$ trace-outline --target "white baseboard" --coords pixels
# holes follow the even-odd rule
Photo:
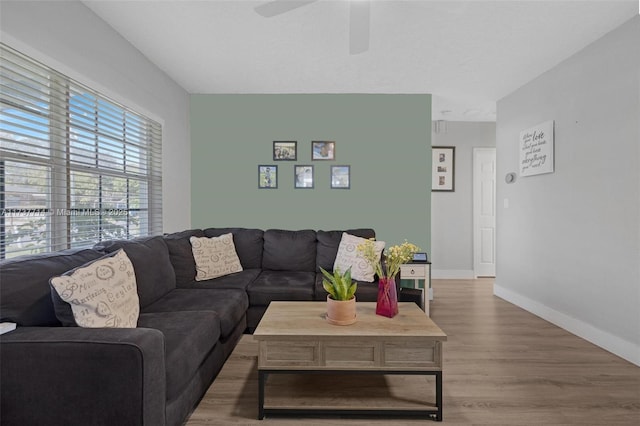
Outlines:
[[[473,270],[442,270],[432,269],[431,276],[432,279],[473,279],[475,278]]]
[[[555,310],[534,300],[528,298],[496,284],[494,284],[494,295],[501,298],[546,320],[624,359],[636,365],[640,366],[640,345],[628,341],[611,334],[582,321]]]

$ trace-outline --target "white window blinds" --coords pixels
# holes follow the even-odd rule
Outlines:
[[[161,125],[156,122],[41,64],[0,43],[0,258],[90,245],[105,239],[125,239],[162,232]]]

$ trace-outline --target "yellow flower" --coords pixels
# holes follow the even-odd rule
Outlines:
[[[379,277],[385,276],[390,277],[395,277],[398,273],[400,269],[400,265],[409,262],[412,258],[414,253],[418,252],[420,248],[413,244],[406,241],[400,245],[397,245],[387,248],[384,254],[384,262],[386,270],[382,267],[381,261],[378,261],[373,244],[374,239],[371,239],[358,245],[357,249],[365,259],[374,269],[376,273]]]

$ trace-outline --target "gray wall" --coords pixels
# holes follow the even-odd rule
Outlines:
[[[486,147],[495,147],[496,141],[496,125],[492,122],[446,122],[446,132],[432,133],[432,146],[455,146],[455,192],[432,192],[431,224],[432,236],[431,242],[432,248],[431,260],[432,264],[432,278],[473,278],[473,148]]]
[[[310,229],[344,229],[354,227],[370,227],[376,230],[377,236],[389,243],[398,243],[406,239],[430,251],[430,228],[431,95],[402,95],[314,94],[310,95],[192,95],[191,101],[192,169],[192,226],[245,226],[261,228]],[[272,144],[273,140],[294,140],[298,142],[298,161],[272,162]],[[336,140],[336,161],[311,161],[311,144],[313,140]],[[315,166],[315,189],[294,189],[294,164],[311,164]],[[330,165],[351,165],[351,189],[330,189]],[[258,189],[258,168],[259,164],[278,164],[278,189]]]
[[[640,51],[640,15],[498,102],[497,139],[498,169],[497,268],[496,294],[617,354],[640,365]],[[519,132],[547,120],[555,120],[555,173],[519,178],[515,184],[505,185],[503,177],[508,172],[517,171]],[[504,199],[509,199],[509,208],[504,208]]]
[[[80,2],[4,2],[0,2],[0,40],[10,46],[97,90],[123,104],[149,116],[163,124],[163,227],[166,232],[188,228],[190,224],[190,183],[189,106],[187,93],[89,9]]]

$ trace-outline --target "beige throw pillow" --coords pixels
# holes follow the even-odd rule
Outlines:
[[[134,268],[125,251],[121,249],[112,256],[99,259],[89,264],[76,269],[68,275],[51,278],[50,283],[61,299],[70,305],[74,320],[78,326],[90,328],[136,328],[140,309]]]
[[[343,274],[348,268],[351,268],[351,278],[357,281],[372,282],[374,281],[375,270],[357,249],[358,245],[367,241],[367,239],[352,235],[345,232],[343,233],[334,264],[333,270],[339,269]],[[385,241],[374,241],[374,247],[377,257],[377,261],[379,262],[385,246]]]
[[[196,281],[201,281],[215,278],[238,272],[243,270],[242,266],[236,252],[232,234],[228,233],[217,237],[190,237],[194,259],[196,264]]]

